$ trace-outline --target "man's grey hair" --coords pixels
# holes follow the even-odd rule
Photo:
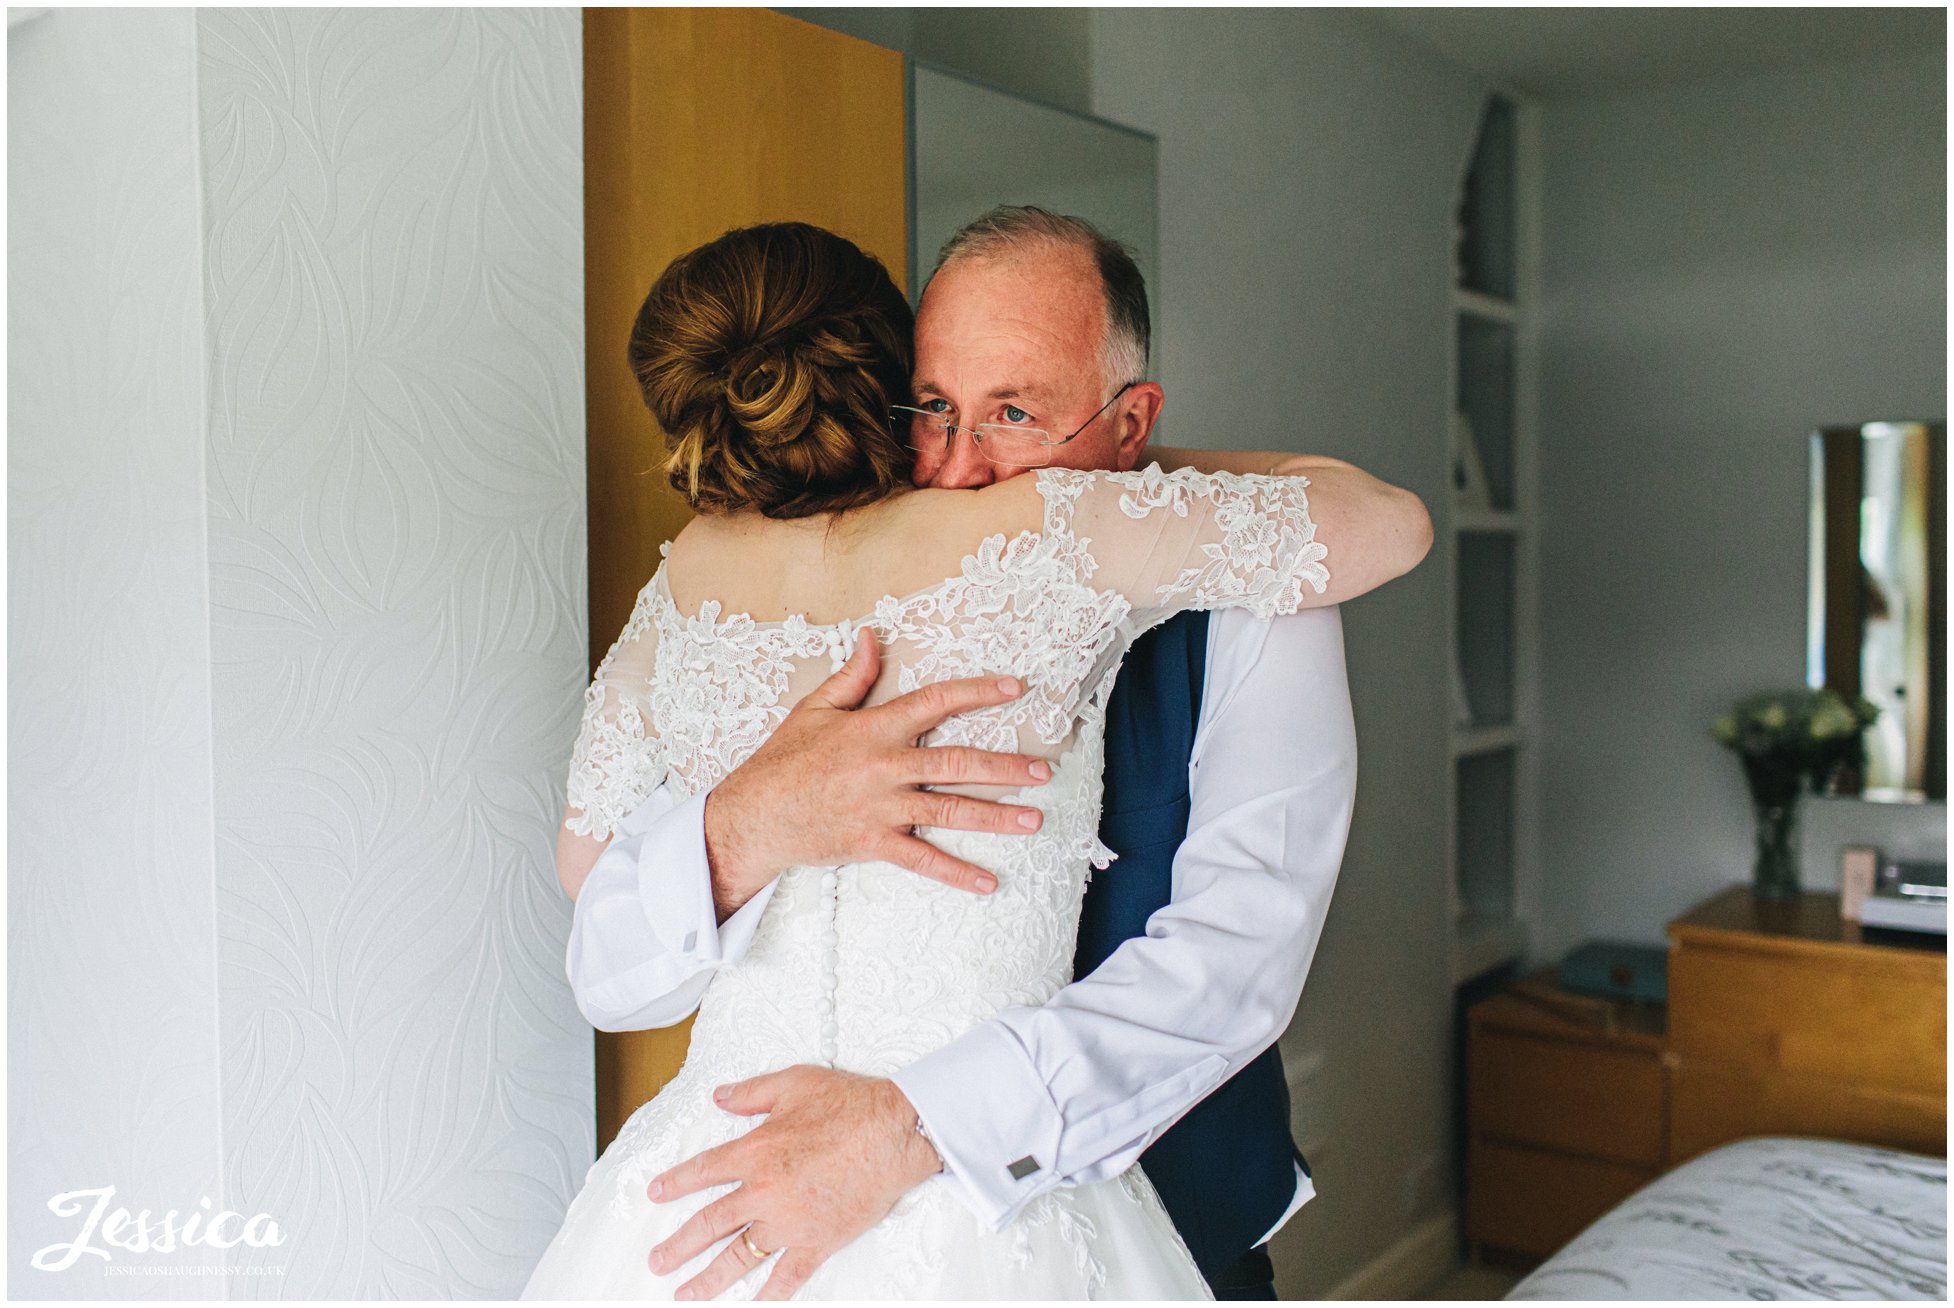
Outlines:
[[[1131,249],[1082,218],[1052,213],[1037,206],[1004,206],[994,208],[957,230],[941,248],[931,277],[954,260],[1005,256],[1039,244],[1081,249],[1093,256],[1101,278],[1106,303],[1108,328],[1104,354],[1109,384],[1116,385],[1145,379],[1150,347],[1150,320],[1145,282]]]

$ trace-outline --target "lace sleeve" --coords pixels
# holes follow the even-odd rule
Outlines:
[[[1303,606],[1303,585],[1322,595],[1329,585],[1325,546],[1316,540],[1306,495],[1307,477],[1201,472],[1187,467],[1167,474],[1156,465],[1126,473],[1044,467],[1037,474],[1045,505],[1045,531],[1076,538],[1096,589],[1123,594],[1143,621],[1160,621],[1180,610],[1245,607],[1264,617],[1294,613]]]
[[[650,697],[657,641],[651,610],[656,576],[640,593],[628,622],[598,667],[585,693],[585,706],[568,773],[566,828],[574,833],[601,839],[609,838],[624,820],[666,776],[666,754],[652,728]]]

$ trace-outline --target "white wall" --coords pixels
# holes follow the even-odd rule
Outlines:
[[[55,1273],[28,1265],[36,1250],[77,1237],[79,1220],[51,1213],[48,1200],[65,1191],[115,1186],[118,1202],[193,1209],[202,1196],[223,1200],[218,1057],[208,576],[203,507],[203,412],[194,15],[188,10],[68,9],[9,31],[8,661],[9,1298],[90,1298],[156,1294],[223,1296],[222,1254],[200,1249],[170,1258],[182,1270],[163,1284],[109,1276],[95,1257]]]
[[[518,1290],[592,1159],[591,1042],[561,976],[568,908],[552,873],[553,828],[587,669],[582,324],[581,34],[579,10],[210,10],[53,12],[11,42],[13,342],[13,760],[12,912],[13,1294],[153,1296],[158,1282],[87,1272],[25,1280],[46,1190],[113,1180],[136,1206],[268,1211],[288,1236],[281,1249],[231,1251],[227,1283],[170,1281],[167,1290],[249,1297],[494,1298]]]
[[[1345,458],[1437,505],[1445,491],[1451,214],[1484,89],[1478,79],[1346,10],[1209,11],[1100,9],[1092,18],[1093,111],[1159,135],[1161,275],[1155,298],[1168,398],[1161,436],[1165,443],[1307,450]],[[1296,1088],[1295,1128],[1313,1167],[1318,1194],[1275,1240],[1278,1287],[1286,1298],[1319,1297],[1448,1205],[1451,1161],[1451,1049],[1444,822],[1447,635],[1441,544],[1418,570],[1341,610],[1361,761],[1356,806],[1339,884],[1294,1024],[1281,1043],[1292,1071],[1321,1055],[1322,1073]]]
[[[1661,942],[1664,923],[1723,886],[1749,877],[1752,830],[1740,767],[1706,735],[1709,722],[1747,691],[1803,684],[1809,432],[1818,425],[1946,416],[1945,55],[1938,51],[1551,105],[1545,116],[1542,451],[1544,716],[1543,945],[1549,957],[1593,935]],[[1945,806],[1867,815],[1888,827],[1897,816],[1945,841]],[[1810,814],[1836,831],[1838,813]]]

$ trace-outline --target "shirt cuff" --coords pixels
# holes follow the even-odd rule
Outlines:
[[[994,1232],[1002,1229],[1030,1200],[1053,1186],[1063,1119],[1042,1079],[1017,1041],[993,1023],[980,1026],[890,1076],[915,1108],[944,1161],[947,1174],[967,1207]]]
[[[651,958],[623,974],[600,982],[584,979],[579,937],[572,935],[566,957],[566,974],[580,1013],[594,1029],[610,1032],[634,1031],[674,1025],[695,1009],[713,972],[686,967],[684,961],[667,956]]]
[[[645,835],[636,850],[636,883],[643,911],[655,937],[667,952],[702,966],[729,966],[740,961],[750,944],[778,880],[770,881],[721,924],[717,919],[704,831],[704,811],[708,790],[673,804],[647,801],[620,825],[620,835]]]

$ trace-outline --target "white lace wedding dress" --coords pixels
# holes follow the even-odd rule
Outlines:
[[[759,745],[794,703],[840,664],[860,627],[873,627],[901,692],[940,678],[1013,673],[1027,684],[1020,699],[948,722],[930,740],[1036,753],[1053,760],[1053,779],[1013,797],[1046,812],[1043,828],[1028,837],[932,829],[935,844],[997,872],[1000,887],[987,897],[954,890],[886,863],[784,872],[745,956],[715,976],[701,1002],[683,1070],[630,1118],[591,1169],[521,1297],[666,1299],[712,1260],[722,1243],[664,1277],[649,1271],[647,1253],[726,1186],[660,1205],[645,1196],[650,1177],[762,1120],[725,1113],[710,1101],[714,1086],[803,1062],[886,1075],[1012,1005],[1041,1005],[1070,980],[1080,902],[1091,868],[1107,868],[1112,855],[1098,840],[1104,707],[1120,661],[1135,636],[1182,609],[1245,605],[1265,615],[1296,611],[1306,583],[1321,593],[1329,580],[1300,479],[1148,470],[1128,474],[1039,469],[1043,531],[990,537],[957,575],[843,625],[722,617],[715,601],[691,617],[676,611],[661,563],[591,685],[568,784],[586,834],[607,835],[661,779],[687,794],[712,785]],[[976,1219],[943,1176],[911,1191],[882,1222],[821,1266],[797,1298],[1212,1298],[1153,1189],[1137,1165],[1114,1180],[1046,1192],[997,1233]],[[750,1299],[772,1269],[772,1257],[721,1296]]]

